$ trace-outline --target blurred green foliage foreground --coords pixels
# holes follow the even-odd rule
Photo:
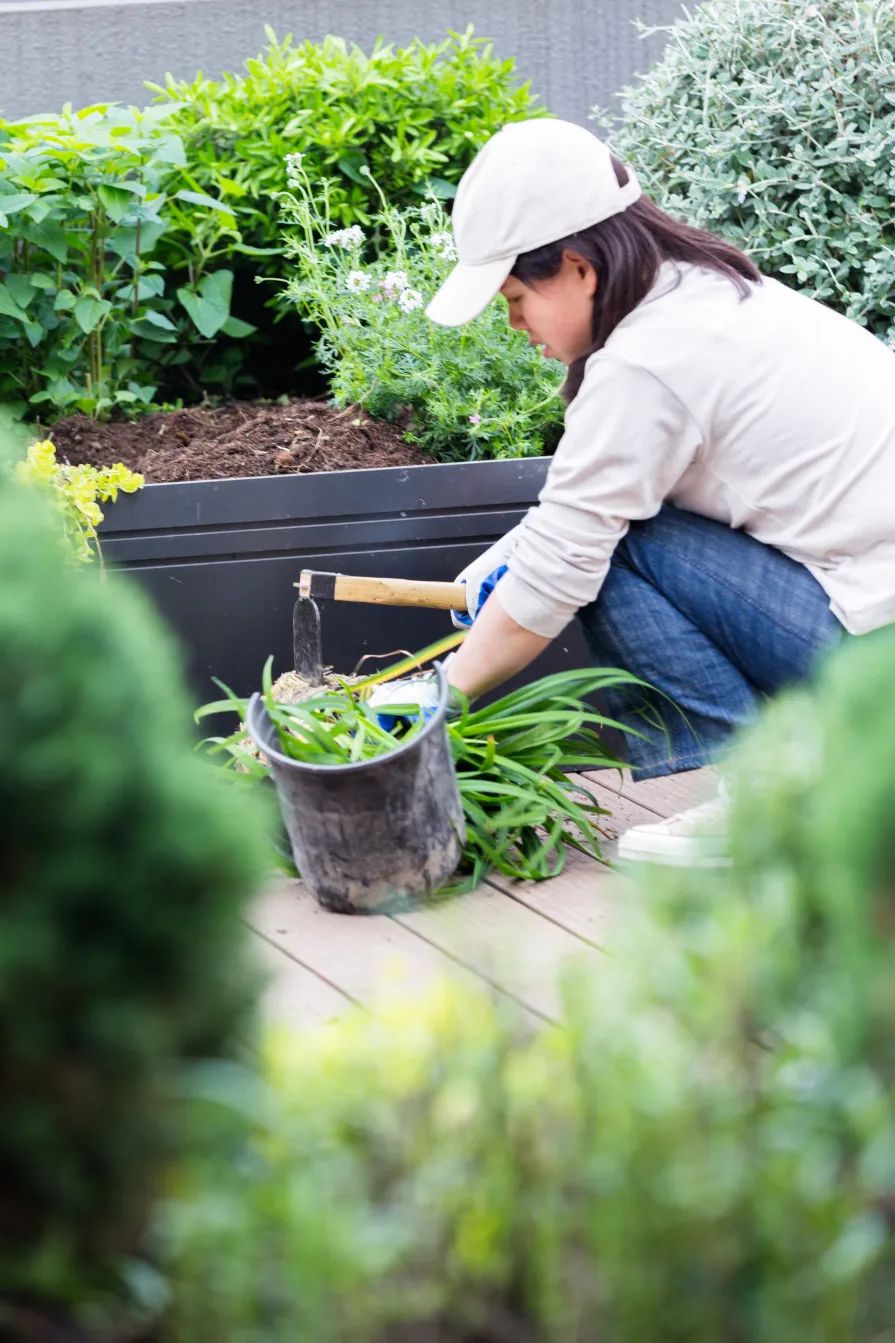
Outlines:
[[[41,499],[0,480],[0,828],[0,1338],[112,1343],[564,1343],[893,1343],[895,1186],[893,903],[895,899],[895,630],[853,641],[825,666],[816,685],[780,700],[741,744],[735,759],[734,868],[719,873],[651,872],[629,891],[599,977],[567,979],[565,1028],[532,1033],[490,997],[456,986],[303,1034],[269,1033],[259,1054],[238,1062],[235,1042],[253,993],[237,915],[260,870],[261,822],[189,752],[184,704],[167,640],[139,595],[121,579],[67,566]]]
[[[58,1300],[69,1307],[118,1291],[124,1262],[137,1251],[159,1171],[179,1142],[180,1089],[188,1060],[227,1054],[253,1000],[252,976],[240,964],[244,936],[237,915],[262,871],[262,826],[190,749],[189,714],[170,639],[136,587],[73,564],[61,516],[43,496],[0,469],[0,1000],[0,1338],[12,1300]]]
[[[158,1217],[157,1232],[175,1304],[168,1324],[175,1343],[210,1336],[233,1343],[261,1340],[597,1340],[601,1343],[847,1343],[887,1343],[895,1337],[895,1182],[893,909],[895,905],[895,637],[892,631],[856,641],[830,661],[816,686],[775,703],[736,755],[735,869],[723,872],[652,872],[631,891],[598,980],[572,975],[566,985],[567,1027],[520,1040],[516,1023],[488,998],[448,986],[423,1003],[402,1004],[375,1020],[359,1015],[313,1035],[270,1038],[261,1076],[220,1073],[216,1137]]]

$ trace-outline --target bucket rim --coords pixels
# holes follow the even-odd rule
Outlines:
[[[270,747],[260,740],[255,721],[260,711],[270,721],[261,693],[256,690],[250,697],[246,711],[245,726],[252,740],[268,759],[284,766],[308,772],[333,776],[352,773],[386,763],[416,748],[433,732],[444,725],[450,689],[442,662],[436,662],[433,667],[438,677],[440,697],[435,714],[411,740],[379,757],[345,764],[326,765],[300,761],[286,755],[274,747]]]

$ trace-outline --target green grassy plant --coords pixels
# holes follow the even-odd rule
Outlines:
[[[445,894],[473,888],[492,870],[517,879],[543,880],[561,873],[570,847],[600,856],[599,818],[607,813],[579,780],[569,779],[569,771],[621,766],[601,741],[599,730],[610,726],[629,732],[594,709],[583,697],[614,685],[640,682],[629,674],[611,669],[585,669],[551,675],[500,698],[488,706],[472,711],[465,697],[455,691],[455,709],[446,722],[467,828],[467,837],[460,866],[460,878]],[[367,701],[371,687],[406,670],[406,662],[354,685],[316,694],[296,704],[278,704],[273,693],[270,659],[263,674],[264,699],[284,754],[307,763],[341,765],[375,759],[411,739],[425,724],[416,705],[389,704],[388,711],[396,724],[386,731]],[[206,746],[229,767],[252,781],[268,777],[268,768],[250,748],[242,725],[231,736],[207,738]],[[195,711],[197,720],[230,709],[245,718],[246,702],[228,691],[226,700],[213,702]],[[435,654],[429,648],[411,660],[420,664]],[[444,641],[455,644],[463,635]]]

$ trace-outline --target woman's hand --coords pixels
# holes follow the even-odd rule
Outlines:
[[[508,532],[462,570],[455,581],[466,585],[467,613],[451,612],[452,623],[458,628],[470,628],[499,580],[507,570],[508,560],[516,545],[518,526]]]

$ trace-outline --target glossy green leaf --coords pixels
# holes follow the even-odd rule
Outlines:
[[[98,187],[97,194],[109,216],[116,223],[120,222],[134,205],[133,193],[124,187],[103,184]]]
[[[233,273],[228,270],[222,270],[203,276],[196,290],[181,286],[177,291],[177,296],[200,333],[209,339],[220,331],[229,318],[233,279]]]
[[[218,211],[224,214],[231,215],[234,209],[225,203],[205,193],[193,191],[188,189],[183,189],[175,193],[175,198],[193,204]]]
[[[27,320],[26,315],[21,306],[16,300],[5,283],[0,283],[0,313],[6,316],[22,322]]]
[[[25,210],[39,199],[37,194],[30,192],[0,192],[0,211],[8,218]]]
[[[99,323],[110,311],[112,306],[109,301],[87,295],[83,295],[77,299],[72,309],[75,320],[82,331],[87,334],[93,331]]]
[[[220,329],[223,334],[235,338],[242,338],[255,332],[258,328],[253,324],[230,315]]]

